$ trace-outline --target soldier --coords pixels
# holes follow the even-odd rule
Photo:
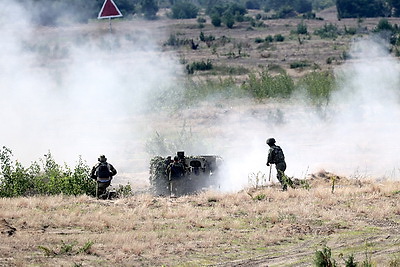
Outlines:
[[[169,177],[169,181],[170,180],[178,179],[184,175],[185,171],[184,165],[179,161],[179,157],[177,156],[175,156],[173,162],[169,164],[169,165],[167,168],[167,173]]]
[[[171,196],[176,194],[179,186],[179,183],[177,187],[177,180],[184,176],[185,172],[185,168],[183,164],[180,161],[178,156],[174,156],[174,161],[168,166],[166,171],[169,178]]]
[[[277,171],[277,178],[280,183],[281,183],[282,187],[283,190],[286,191],[288,182],[284,173],[286,169],[286,164],[284,155],[282,150],[279,146],[275,145],[275,141],[276,142],[274,138],[268,138],[266,142],[266,143],[270,148],[268,154],[268,160],[266,164],[267,166],[271,166],[269,165],[274,163]]]
[[[112,179],[117,173],[116,169],[109,163],[107,161],[107,157],[106,159],[105,155],[101,155],[98,159],[99,163],[96,164],[92,169],[91,174],[91,178],[96,180],[97,182],[96,193],[96,197],[103,199],[107,199],[108,197],[106,191],[107,187],[111,184]]]

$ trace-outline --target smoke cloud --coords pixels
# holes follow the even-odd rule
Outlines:
[[[167,54],[161,54],[157,41],[150,32],[144,30],[132,30],[126,24],[122,34],[118,23],[113,25],[114,31],[120,34],[108,34],[108,21],[86,25],[57,28],[46,27],[36,28],[30,23],[29,12],[12,1],[0,13],[0,29],[2,33],[0,69],[0,112],[2,127],[0,138],[2,144],[12,149],[17,159],[26,164],[38,159],[50,151],[57,162],[65,162],[73,166],[80,154],[90,165],[96,163],[99,154],[105,154],[118,170],[121,178],[126,173],[143,172],[143,163],[147,158],[143,150],[142,139],[152,131],[141,116],[152,107],[148,102],[149,96],[156,94],[163,87],[169,86],[181,73],[181,68],[174,57]]]
[[[164,88],[179,87],[178,79],[184,73],[176,56],[160,51],[159,43],[168,33],[155,39],[154,33],[130,29],[129,23],[142,23],[137,21],[114,24],[114,30],[120,34],[107,34],[108,23],[89,24],[78,30],[72,26],[61,28],[35,28],[31,25],[28,12],[12,1],[0,13],[0,29],[2,36],[0,47],[0,117],[2,124],[0,135],[1,144],[12,149],[17,159],[27,164],[50,151],[57,162],[74,163],[80,154],[90,164],[94,164],[100,154],[105,154],[120,173],[117,182],[130,182],[137,177],[147,180],[149,156],[146,152],[145,144],[147,139],[156,132],[174,135],[184,123],[198,137],[197,143],[192,145],[186,155],[216,154],[224,158],[223,190],[238,190],[247,185],[249,175],[255,174],[268,175],[269,169],[266,165],[268,147],[265,143],[267,138],[274,137],[279,145],[283,148],[288,166],[286,173],[290,177],[305,178],[308,174],[324,169],[331,172],[352,177],[398,178],[399,163],[397,156],[399,149],[396,139],[400,134],[400,128],[396,123],[400,116],[399,95],[399,62],[387,52],[385,45],[372,39],[356,41],[351,49],[352,59],[336,70],[340,85],[328,106],[321,111],[309,104],[305,98],[297,96],[289,101],[271,101],[261,104],[248,99],[219,101],[212,100],[172,114],[152,112],[154,96],[165,93]],[[276,174],[273,169],[273,181]]]
[[[224,182],[224,187],[229,190],[237,190],[246,185],[249,174],[255,174],[269,176],[269,169],[266,165],[268,146],[264,143],[268,137],[274,137],[284,151],[288,167],[286,173],[289,177],[304,178],[310,174],[323,170],[354,178],[399,179],[399,159],[397,155],[399,150],[397,139],[400,133],[400,128],[397,123],[400,115],[399,96],[399,61],[390,55],[386,46],[382,41],[372,38],[359,40],[354,43],[351,50],[352,59],[334,71],[340,85],[328,106],[321,110],[307,104],[306,100],[299,96],[284,103],[253,104],[252,108],[245,108],[222,119],[227,130],[221,142],[227,142],[232,145],[222,153],[229,159],[227,167],[232,175]],[[272,180],[276,181],[276,172],[273,167]]]

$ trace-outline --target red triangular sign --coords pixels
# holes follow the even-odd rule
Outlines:
[[[113,0],[105,0],[101,9],[98,16],[98,19],[107,18],[122,17],[122,15],[118,8],[114,2]]]

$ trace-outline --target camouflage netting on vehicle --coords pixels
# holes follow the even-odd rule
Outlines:
[[[150,162],[150,172],[149,170],[150,175],[149,180],[151,187],[151,193],[155,195],[168,195],[170,194],[169,189],[169,182],[168,177],[166,171],[168,165],[166,162],[166,158],[160,157],[161,156],[157,156],[153,158],[152,158]]]

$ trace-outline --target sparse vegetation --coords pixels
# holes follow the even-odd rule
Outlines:
[[[398,244],[396,239],[399,204],[393,192],[400,190],[400,182],[383,182],[379,185],[366,181],[361,181],[361,186],[353,180],[338,179],[335,194],[331,194],[329,179],[315,178],[308,180],[312,189],[290,189],[286,192],[281,192],[278,186],[253,188],[230,194],[210,192],[175,199],[154,197],[145,193],[109,202],[98,201],[86,196],[57,196],[22,198],[0,198],[4,221],[0,225],[2,241],[2,264],[7,258],[7,265],[17,265],[39,264],[59,265],[63,262],[75,262],[84,265],[95,265],[103,261],[110,265],[127,265],[131,262],[139,262],[143,265],[159,266],[194,265],[242,262],[251,265],[253,259],[275,265],[303,263],[311,266],[316,256],[313,251],[320,251],[320,259],[338,263],[340,252],[350,262],[346,255],[353,255],[352,263],[358,266],[370,266],[377,262],[385,266],[397,266],[398,257],[385,255],[385,251],[390,251]],[[11,236],[3,235],[4,227],[14,227],[18,234]],[[288,258],[288,252],[298,250]],[[321,244],[326,244],[326,249],[320,249]]]

